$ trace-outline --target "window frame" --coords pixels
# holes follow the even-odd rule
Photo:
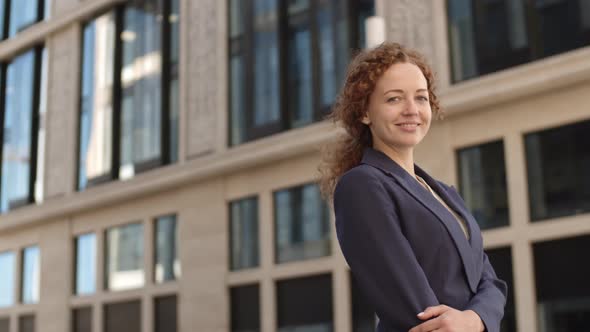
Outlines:
[[[130,8],[134,8],[133,4],[124,3],[107,9],[96,14],[90,19],[82,22],[82,30],[104,14],[112,13],[114,18],[114,48],[112,52],[113,60],[113,83],[111,91],[112,95],[111,105],[112,109],[111,128],[111,160],[110,171],[100,176],[92,178],[87,178],[85,187],[80,187],[81,159],[82,111],[82,95],[78,96],[77,107],[77,133],[76,156],[76,172],[75,191],[84,191],[91,187],[121,179],[120,175],[121,159],[121,142],[122,104],[124,92],[122,85],[123,55],[123,42],[120,36],[123,31],[125,22],[125,11]],[[160,53],[161,57],[160,68],[160,80],[161,98],[159,107],[160,117],[160,153],[158,157],[133,164],[133,177],[141,173],[167,165],[172,163],[171,134],[171,125],[170,121],[171,107],[169,92],[173,81],[179,79],[179,63],[173,63],[171,58],[172,44],[169,37],[172,30],[172,24],[169,19],[162,19],[159,26],[161,34]],[[162,18],[169,18],[172,12],[172,2],[165,0],[159,0],[157,5],[161,7]],[[84,34],[81,33],[79,43],[83,46],[78,58],[81,67],[84,59]],[[78,81],[79,91],[82,86],[84,71],[80,70]]]
[[[227,96],[226,94],[228,123],[226,135],[229,148],[236,146],[268,136],[299,127],[292,124],[292,105],[290,105],[288,96],[289,80],[288,65],[289,57],[288,28],[289,24],[288,5],[285,1],[277,1],[276,11],[277,17],[276,21],[278,72],[276,73],[279,86],[279,120],[255,127],[253,119],[255,113],[254,88],[255,76],[254,69],[254,55],[255,51],[254,38],[254,0],[245,0],[239,1],[242,11],[241,19],[242,25],[242,32],[237,36],[231,36],[232,22],[232,0],[226,0],[227,6],[227,38]],[[331,106],[322,106],[321,95],[323,86],[322,65],[319,29],[317,22],[317,17],[320,7],[318,1],[310,0],[309,5],[304,11],[293,17],[306,16],[309,21],[312,100],[312,118],[311,122],[300,125],[305,126],[321,121],[328,113]],[[232,107],[233,98],[231,60],[236,54],[242,57],[244,78],[241,84],[241,90],[243,97],[244,124],[240,129],[243,133],[242,137],[232,137],[232,125],[239,120],[234,118]],[[356,14],[363,5],[354,0],[346,0],[342,8],[345,12],[346,25],[345,38],[348,54],[342,56],[349,60],[352,50],[360,49],[359,25],[363,24]],[[338,33],[337,24],[338,15],[335,11],[331,21],[334,36]],[[332,60],[337,71],[339,61],[336,57]],[[338,39],[333,37],[334,47]]]
[[[7,213],[13,210],[26,206],[35,202],[35,186],[37,179],[38,145],[40,121],[40,107],[42,82],[43,56],[44,44],[37,44],[16,55],[9,60],[0,64],[0,137],[2,140],[0,143],[0,189],[2,184],[3,164],[4,129],[6,110],[6,92],[8,67],[12,64],[15,59],[28,53],[33,51],[33,74],[34,78],[31,84],[32,91],[31,128],[31,138],[29,172],[28,194],[26,198],[21,199],[12,202],[8,202],[8,210],[0,213]],[[0,190],[0,197],[5,194]]]

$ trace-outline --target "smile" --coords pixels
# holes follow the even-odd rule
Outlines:
[[[396,126],[398,126],[406,128],[414,128],[418,126],[420,126],[420,124],[418,123],[399,123],[401,124],[396,124]]]

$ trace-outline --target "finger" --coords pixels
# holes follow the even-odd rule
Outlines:
[[[451,309],[451,308],[445,305],[440,305],[436,306],[430,307],[427,308],[422,312],[417,315],[419,319],[425,320],[429,319],[433,317],[439,316],[445,312]]]
[[[439,318],[435,318],[427,321],[416,326],[409,331],[410,332],[428,332],[435,331],[443,326],[441,326],[441,321]]]

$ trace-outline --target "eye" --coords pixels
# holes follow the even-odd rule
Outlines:
[[[387,100],[388,103],[391,103],[396,102],[402,99],[400,98],[402,97],[396,96],[392,96],[394,97],[389,97]]]
[[[428,102],[428,97],[424,96],[418,96],[417,99],[423,102]]]

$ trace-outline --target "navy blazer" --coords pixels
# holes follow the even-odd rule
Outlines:
[[[377,331],[404,332],[423,322],[416,315],[428,307],[443,304],[459,310],[471,309],[479,314],[488,332],[498,332],[506,301],[507,283],[498,279],[484,251],[481,233],[476,221],[455,189],[437,181],[416,165],[415,170],[446,203],[465,220],[470,236],[469,241],[456,219],[438,200],[404,169],[382,152],[366,147],[361,164],[344,173],[337,185],[334,194],[334,205],[337,235],[341,249],[361,290],[375,309],[379,320]]]

